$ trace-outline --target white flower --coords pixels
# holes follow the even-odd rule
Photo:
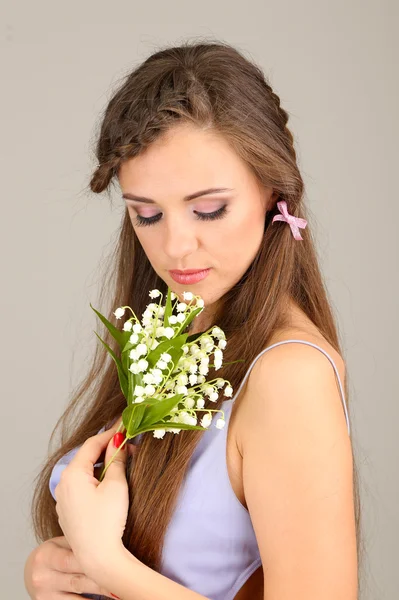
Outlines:
[[[214,350],[214,354],[215,360],[222,360],[223,356],[223,351],[217,348]]]
[[[154,340],[151,346],[151,349],[155,349],[159,344],[159,342],[158,341],[154,339]]]
[[[217,338],[218,339],[225,339],[225,335],[222,329],[218,327],[214,327],[211,332],[211,335]]]
[[[134,403],[140,403],[144,401],[145,399],[145,397],[143,396],[139,396],[141,397],[136,397],[136,400],[135,398]]]
[[[140,385],[136,385],[134,389],[133,394],[135,396],[143,396],[145,392],[145,388],[144,387]]]
[[[190,347],[190,353],[193,355],[200,351],[200,349],[198,345],[194,343]]]
[[[140,343],[136,348],[137,356],[146,355],[148,351],[147,345],[145,343]]]
[[[113,314],[115,315],[117,319],[120,319],[125,313],[125,308],[120,307],[115,310]]]
[[[180,429],[172,428],[168,428],[168,432],[169,431],[175,434],[179,434],[180,433]]]
[[[209,371],[208,367],[206,365],[202,365],[199,367],[199,371],[201,375],[207,375]]]
[[[171,355],[167,353],[162,353],[160,357],[161,360],[167,363],[171,361],[172,359]]]
[[[218,347],[223,350],[225,349],[227,345],[227,341],[223,339],[220,339],[218,343]]]
[[[183,296],[184,300],[188,300],[189,301],[193,299],[193,293],[188,291],[189,292],[183,292]]]
[[[140,369],[137,362],[133,362],[130,366],[129,369],[132,373],[137,374],[140,372]]]
[[[187,423],[186,419],[190,416],[189,415],[186,411],[182,410],[177,416],[178,422],[185,423]]]
[[[138,364],[140,371],[145,371],[147,369],[148,365],[148,361],[145,359],[140,359],[138,362]]]
[[[171,339],[173,337],[174,333],[174,329],[170,327],[166,327],[164,330],[164,335],[169,339]]]
[[[187,308],[187,304],[183,302],[181,302],[177,305],[176,310],[179,312],[184,312]]]
[[[186,419],[186,423],[193,426],[197,425],[197,417],[189,415]]]
[[[177,295],[173,292],[171,292],[171,300],[175,300],[177,297]]]
[[[213,342],[212,338],[208,335],[202,335],[199,340],[200,342],[201,347],[208,344],[212,344],[213,347]]]
[[[186,373],[180,373],[177,378],[176,381],[177,385],[185,386],[186,385],[188,381],[188,377]]]
[[[129,358],[131,358],[133,360],[137,360],[139,359],[139,355],[137,354],[136,349],[131,349],[129,353]]]
[[[151,311],[152,313],[157,312],[159,307],[158,304],[154,303],[151,303],[147,305],[147,310]]]
[[[169,324],[173,324],[172,325],[177,323],[178,321],[177,322],[177,317],[175,315],[171,315],[169,318]]]
[[[151,373],[145,373],[143,376],[143,382],[147,384],[153,384],[155,381],[154,375]]]
[[[148,383],[144,389],[146,395],[149,396],[153,396],[155,393],[156,389],[153,385],[149,384]]]
[[[187,345],[183,345],[182,348],[182,349],[185,355],[186,354],[187,354],[189,350],[189,347]]]
[[[159,297],[161,293],[159,290],[155,289],[154,289],[149,292],[149,296],[153,299]]]
[[[129,320],[124,323],[123,328],[124,331],[131,331],[133,326],[132,322]]]
[[[164,370],[168,368],[167,364],[163,361],[162,360],[158,360],[156,364],[156,365],[159,369]]]
[[[186,408],[190,409],[194,408],[195,404],[195,399],[189,396],[184,400],[184,404]]]
[[[199,384],[203,384],[205,381],[206,379],[203,374],[199,375],[198,374],[197,379]]]
[[[202,398],[197,400],[197,409],[203,409],[205,405],[205,400]]]
[[[221,378],[217,378],[215,382],[216,387],[220,388],[224,386],[225,380]]]
[[[139,337],[137,333],[134,333],[130,336],[129,341],[132,344],[136,344],[138,342],[139,338]]]
[[[198,365],[195,363],[193,364],[189,364],[189,372],[193,374],[195,374],[196,373],[198,369]]]
[[[215,424],[216,428],[221,429],[223,429],[225,425],[225,420],[223,418],[219,418],[216,422]]]
[[[206,428],[209,427],[212,421],[212,417],[211,413],[206,413],[202,418],[200,423],[202,427]]]
[[[186,318],[184,314],[183,313],[179,313],[176,318],[177,320],[177,322],[182,323],[185,319]]]
[[[203,308],[204,306],[204,300],[202,298],[198,298],[200,299],[197,299],[196,303],[196,307],[200,307]]]
[[[215,402],[216,402],[218,398],[218,394],[217,392],[213,392],[209,397],[210,401]]]
[[[156,337],[163,337],[165,335],[164,331],[164,327],[162,326],[158,327],[156,329],[155,335],[156,333]]]
[[[216,370],[220,369],[222,365],[222,361],[220,360],[215,360],[214,365],[215,370]]]
[[[227,385],[224,391],[224,396],[229,397],[231,397],[233,392],[233,388],[229,385]]]
[[[189,377],[189,382],[191,386],[194,386],[197,382],[197,375],[193,374],[192,373]]]
[[[166,430],[164,429],[155,429],[153,432],[153,437],[160,439],[162,439],[164,436],[166,432]]]
[[[142,316],[146,319],[151,319],[153,315],[153,314],[152,310],[147,307],[145,311],[144,311]]]
[[[176,386],[176,393],[179,394],[187,394],[188,392],[188,390],[186,386],[184,385]]]
[[[143,327],[151,326],[152,328],[152,319],[148,317],[143,317],[141,321]]]
[[[142,331],[142,327],[140,323],[135,323],[133,326],[133,332],[136,333],[140,333]]]

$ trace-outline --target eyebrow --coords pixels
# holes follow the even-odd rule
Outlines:
[[[233,191],[233,188],[207,188],[209,189],[202,190],[188,195],[183,198],[183,201],[189,201],[198,197],[215,193],[219,193],[229,191]],[[139,202],[151,204],[157,203],[153,199],[141,196],[139,196],[129,193],[123,193],[122,198]]]

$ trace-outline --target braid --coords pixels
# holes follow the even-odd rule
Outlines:
[[[285,133],[289,141],[288,145],[290,152],[296,161],[297,160],[296,153],[294,147],[294,138],[290,130],[287,125],[288,124],[289,116],[288,112],[281,107],[281,102],[280,98],[273,90],[270,84],[262,77],[263,82],[275,107],[278,116],[282,124]]]

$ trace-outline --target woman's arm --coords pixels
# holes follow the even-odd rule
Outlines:
[[[125,547],[121,546],[120,551],[114,553],[102,564],[88,564],[85,569],[94,577],[96,582],[107,589],[112,589],[113,593],[123,600],[209,600],[208,598],[179,584],[148,567],[136,559]]]
[[[319,351],[301,344],[287,344],[265,354],[255,366],[248,383],[247,392],[241,407],[239,444],[243,459],[243,484],[246,501],[258,542],[264,573],[264,599],[269,600],[294,598],[298,600],[357,600],[357,570],[356,537],[353,492],[352,450],[339,390],[331,364]]]

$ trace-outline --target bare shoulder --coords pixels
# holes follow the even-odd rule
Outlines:
[[[277,341],[285,342],[273,347],[273,343],[269,345],[269,349],[257,359],[249,374],[244,393],[237,408],[237,444],[241,451],[246,436],[250,435],[254,420],[263,415],[273,427],[277,425],[269,420],[273,417],[285,420],[288,426],[288,419],[294,419],[301,415],[322,426],[323,420],[326,426],[335,424],[347,433],[347,425],[338,382],[333,365],[327,356],[312,344],[316,345],[329,355],[336,368],[344,390],[346,373],[344,358],[322,337],[311,333],[288,333]],[[291,342],[293,338],[306,343]]]

